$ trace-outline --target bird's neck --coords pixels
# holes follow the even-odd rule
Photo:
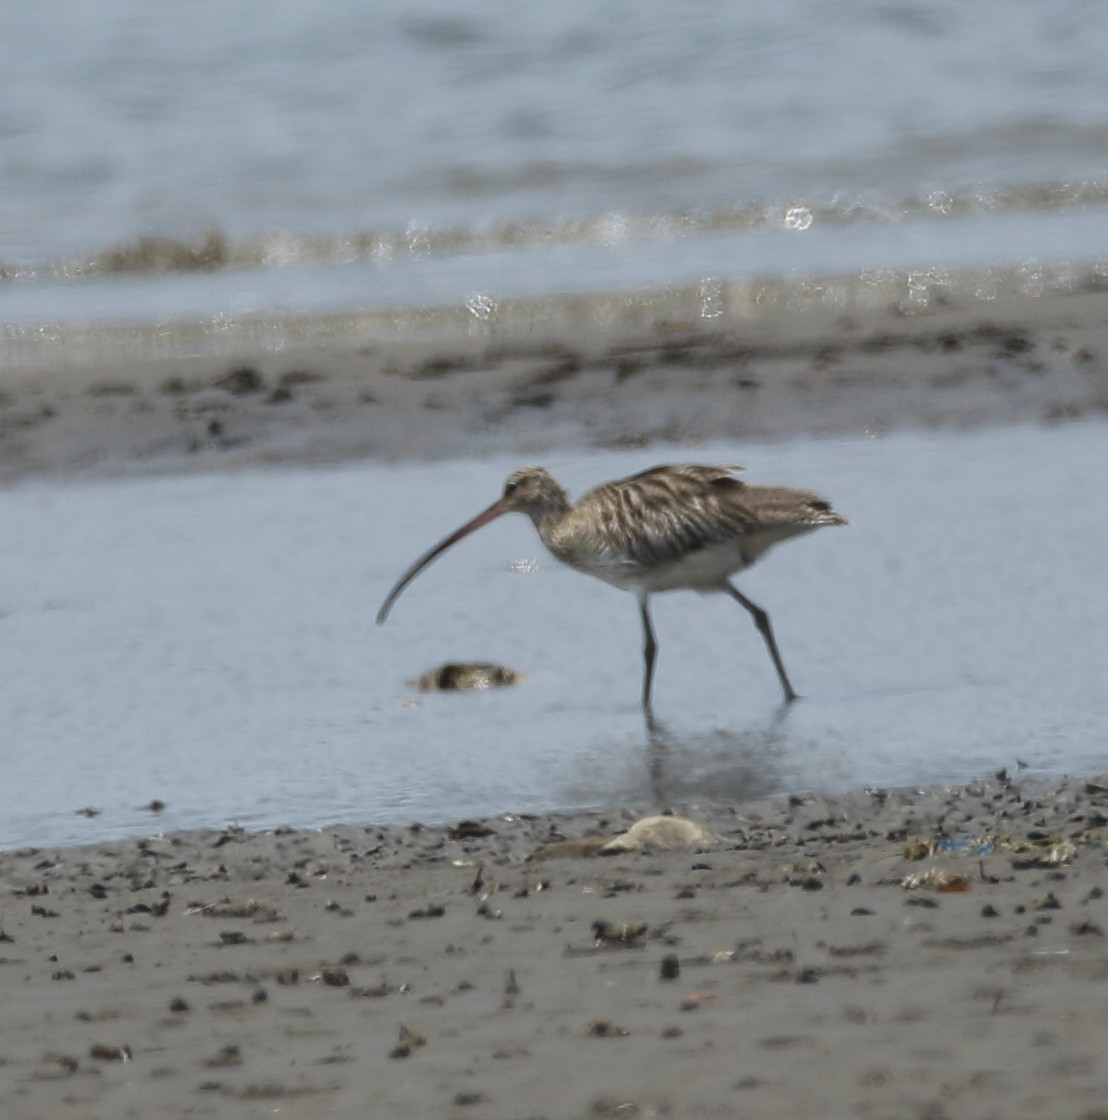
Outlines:
[[[551,548],[558,527],[571,507],[564,492],[560,491],[555,495],[548,495],[542,504],[525,510],[546,548]]]

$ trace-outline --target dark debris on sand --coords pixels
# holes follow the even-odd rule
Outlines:
[[[0,1056],[11,1115],[125,1114],[139,1091],[149,1116],[238,1115],[245,1102],[295,1115],[390,1116],[586,1117],[604,1102],[620,1115],[1079,1117],[1098,1105],[1108,1068],[1099,1040],[1108,1032],[1108,962],[1104,955],[1108,781],[1030,782],[1005,773],[966,788],[784,797],[743,805],[681,807],[713,837],[705,846],[652,847],[596,858],[597,845],[533,862],[531,854],[568,841],[623,834],[635,818],[629,813],[510,816],[450,825],[189,833],[75,848],[0,852],[0,975],[8,997],[0,1007]]]

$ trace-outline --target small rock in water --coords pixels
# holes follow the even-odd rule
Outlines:
[[[420,691],[451,691],[480,690],[517,684],[524,678],[518,671],[506,667],[488,663],[470,662],[450,662],[431,669],[421,675],[416,683]]]
[[[90,1047],[90,1057],[99,1060],[110,1060],[129,1061],[132,1057],[132,1052],[129,1046],[123,1046],[99,1044],[95,1044]]]

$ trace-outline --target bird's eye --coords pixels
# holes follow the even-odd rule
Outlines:
[[[506,495],[512,493],[519,488],[519,482],[515,480],[510,480],[505,484],[504,491]]]

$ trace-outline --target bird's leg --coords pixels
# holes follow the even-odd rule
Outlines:
[[[672,740],[663,727],[656,721],[651,713],[647,712],[645,717],[647,726],[647,739],[649,763],[649,775],[652,805],[661,813],[666,806],[672,803],[673,798],[667,785],[668,769],[668,762]]]
[[[651,693],[655,659],[657,647],[650,616],[647,597],[643,596],[639,602],[644,634],[643,654],[644,658],[644,670],[642,696],[642,706],[649,722],[653,717],[651,702]]]
[[[786,702],[792,702],[798,698],[790,682],[778,650],[768,614],[761,608],[747,598],[728,581],[726,587],[731,596],[750,613],[756,627],[763,637],[784,690]]]

